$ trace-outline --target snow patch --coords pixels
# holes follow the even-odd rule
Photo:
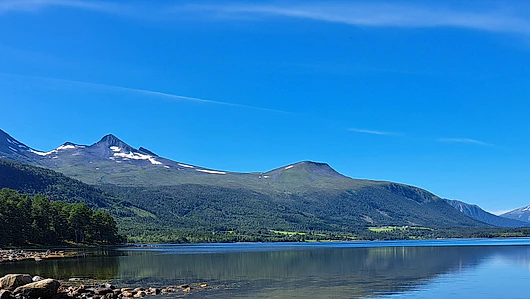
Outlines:
[[[18,152],[18,150],[10,146],[9,145],[9,149],[11,149],[13,151]]]
[[[227,173],[225,172],[217,171],[209,170],[197,169],[195,170],[201,172],[205,173],[214,174],[219,174],[224,175]]]
[[[40,156],[46,156],[55,152],[55,150],[54,150],[47,152],[42,152],[31,149],[29,149],[29,151]]]
[[[294,165],[290,165],[290,166],[285,167],[285,170],[287,170],[294,167]]]
[[[115,146],[110,146],[110,150],[112,150],[114,152],[120,152],[121,150],[119,147]]]
[[[29,151],[40,156],[46,156],[54,153],[58,153],[59,150],[74,149],[77,147],[73,145],[62,145],[57,148],[57,149],[47,152],[42,152],[31,149],[27,150]]]
[[[59,146],[56,150],[61,150],[74,149],[77,147],[73,145],[63,145]]]
[[[263,176],[263,178],[267,179],[268,178],[270,177],[268,176]]]
[[[138,153],[129,152],[128,154],[115,152],[114,155],[115,156],[124,158],[124,160],[130,159],[139,160],[147,160],[152,163],[150,164],[157,165],[161,165],[162,163],[158,161],[151,156]]]
[[[526,211],[530,211],[530,206],[527,207],[522,210],[523,212]]]
[[[196,167],[184,164],[178,163],[178,165],[183,167],[190,168],[194,168]]]
[[[15,141],[8,138],[9,139],[5,139],[10,143],[16,145],[17,145],[19,144]]]
[[[170,169],[170,167],[166,165],[165,164],[164,168]]]

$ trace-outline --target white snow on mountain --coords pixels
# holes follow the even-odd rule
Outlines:
[[[5,140],[9,141],[7,142],[15,145],[19,145],[17,144],[19,143],[14,140],[12,140],[8,138]]]
[[[29,151],[40,156],[46,156],[55,152],[57,151],[55,150],[54,150],[47,152],[42,152],[31,149],[29,149]]]
[[[56,150],[63,150],[72,149],[76,149],[76,146],[72,145],[68,144],[70,145],[63,145],[59,146]]]
[[[40,156],[47,156],[54,153],[58,153],[58,151],[73,149],[75,149],[78,147],[70,144],[66,145],[62,145],[60,146],[54,150],[47,152],[41,152],[36,150],[30,149],[27,150],[29,151]]]
[[[225,172],[218,171],[208,170],[201,169],[197,169],[195,170],[201,172],[205,173],[214,174],[219,174],[224,175],[227,173]]]
[[[114,155],[115,156],[124,158],[124,160],[126,159],[143,160],[147,160],[153,164],[154,165],[161,165],[162,163],[158,161],[151,156],[138,153],[129,152],[127,155],[127,153],[115,152]]]
[[[178,163],[179,166],[187,168],[194,168],[196,167],[184,164]]]

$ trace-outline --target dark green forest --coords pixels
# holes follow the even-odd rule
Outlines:
[[[52,245],[78,243],[91,244],[114,244],[123,242],[124,238],[118,234],[117,224],[110,214],[101,210],[93,210],[83,203],[74,203],[70,204],[62,201],[51,201],[41,195],[30,196],[25,194],[21,194],[14,190],[5,188],[0,190],[0,246],[10,245],[14,246],[29,245]]]

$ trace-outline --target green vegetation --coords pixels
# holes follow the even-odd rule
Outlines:
[[[498,236],[528,236],[527,230],[496,230],[463,215],[444,201],[428,192],[414,187],[391,183],[347,179],[335,173],[327,166],[303,162],[286,170],[282,168],[268,173],[268,181],[256,181],[247,174],[236,184],[224,182],[222,176],[212,176],[218,180],[202,184],[181,184],[170,186],[138,187],[110,185],[91,186],[48,169],[25,165],[0,159],[0,188],[7,187],[35,197],[40,193],[54,202],[83,203],[89,207],[107,212],[116,219],[120,234],[127,235],[130,242],[145,243],[246,242],[386,240]],[[82,233],[83,227],[74,225],[70,241],[83,239],[87,242],[99,237]],[[86,218],[86,209],[80,209],[78,214]],[[236,174],[226,179],[234,183]]]
[[[50,200],[55,202],[59,201],[69,203],[84,203],[90,208],[105,211],[112,215],[118,223],[120,234],[129,236],[131,228],[139,228],[150,225],[161,226],[156,220],[156,216],[140,208],[131,205],[131,203],[109,193],[106,193],[96,186],[88,185],[78,180],[70,178],[62,174],[49,169],[22,164],[3,159],[0,159],[0,188],[9,188],[30,196],[42,195]]]
[[[91,210],[86,204],[80,203],[69,204],[61,201],[51,201],[41,195],[30,196],[21,194],[16,191],[5,188],[0,191],[0,246],[13,245],[17,246],[26,245],[46,245],[70,243],[103,244],[113,244],[123,242],[123,237],[119,236],[116,222],[108,213],[100,210],[96,211]]]
[[[368,227],[369,230],[373,232],[388,232],[400,230],[400,231],[419,230],[428,230],[433,231],[433,229],[431,228],[424,227],[404,226],[385,226],[381,227]]]

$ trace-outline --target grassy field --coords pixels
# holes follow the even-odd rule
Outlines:
[[[377,233],[386,232],[398,231],[415,230],[428,230],[432,231],[433,230],[432,228],[422,227],[401,226],[384,226],[382,227],[369,227],[368,229],[373,232],[379,232]]]

